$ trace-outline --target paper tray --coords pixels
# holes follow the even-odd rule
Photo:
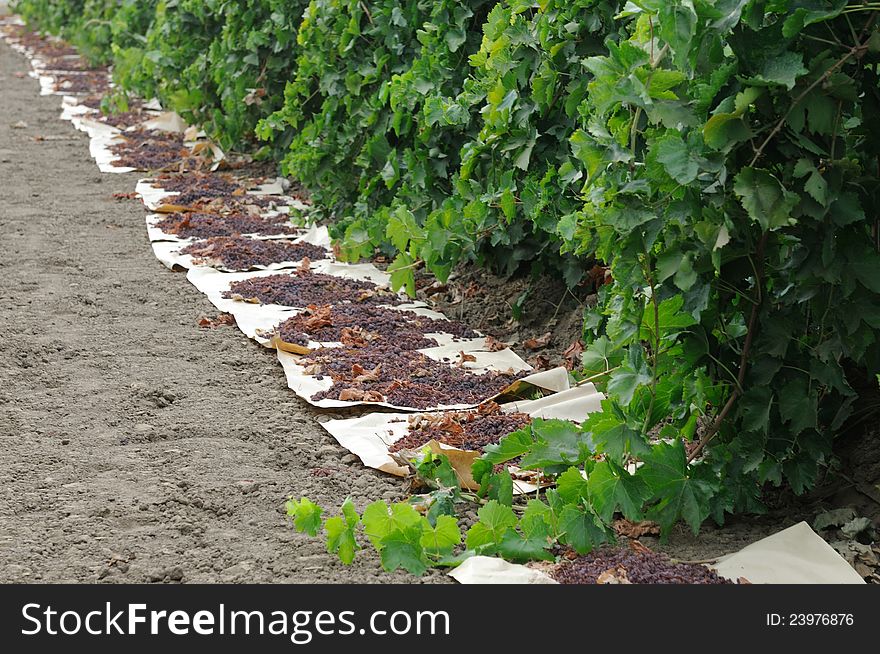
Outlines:
[[[359,457],[364,465],[399,476],[407,475],[409,470],[395,462],[389,453],[389,447],[408,433],[409,418],[419,414],[407,413],[372,413],[357,418],[328,420],[321,425],[342,446]],[[536,400],[520,400],[502,404],[501,409],[506,413],[518,412],[526,413],[534,418],[566,419],[581,423],[590,413],[601,409],[601,400],[605,398],[591,383],[583,386],[561,391]]]
[[[835,550],[812,530],[805,521],[749,545],[737,552],[721,558],[714,568],[719,575],[735,581],[743,577],[753,584],[865,584],[864,580]],[[544,573],[526,566],[504,562],[492,557],[471,557],[449,574],[452,578],[463,584],[558,583]]]

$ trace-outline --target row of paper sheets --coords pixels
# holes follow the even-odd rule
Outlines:
[[[719,559],[713,567],[723,576],[736,580],[743,576],[753,583],[864,583],[860,576],[822,539],[804,523],[798,524]],[[147,215],[148,234],[157,258],[168,267],[188,269],[187,279],[221,311],[230,312],[245,335],[264,345],[272,345],[268,334],[281,322],[297,313],[301,308],[253,304],[221,297],[231,282],[274,273],[297,266],[302,262],[281,262],[247,273],[227,273],[195,264],[189,256],[179,252],[195,239],[180,239],[154,227],[162,216]],[[324,428],[344,447],[358,456],[365,465],[395,475],[405,475],[409,471],[390,455],[389,446],[407,434],[411,413],[370,413],[353,419],[323,421]],[[590,412],[599,410],[602,396],[591,384],[570,388],[567,370],[559,368],[530,375],[521,380],[549,393],[540,399],[512,401],[500,406],[504,412],[524,412],[533,417],[566,419],[581,423]],[[64,95],[61,117],[90,136],[90,152],[102,172],[129,172],[134,169],[112,165],[116,158],[109,149],[123,131],[94,119],[94,111],[78,103],[76,98],[57,88],[52,74],[41,61],[17,42],[9,45],[30,58],[43,94]],[[557,583],[541,570],[479,555],[466,560],[450,575],[461,583]],[[463,351],[477,359],[466,364],[476,374],[490,370],[529,370],[529,366],[508,348],[497,353],[488,350],[483,339],[454,340],[447,334],[434,334],[441,345],[422,351],[438,361]],[[305,374],[297,356],[279,349],[277,354],[291,389],[311,403],[322,408],[350,407],[360,403],[335,400],[312,401],[310,396],[329,387],[331,382]],[[327,259],[312,263],[313,271],[388,285],[388,275],[369,264],[344,264],[333,261],[331,254]],[[152,117],[142,127],[186,133],[190,144],[204,135],[191,132],[176,113],[162,112],[157,102],[144,105]],[[155,210],[175,195],[143,179],[136,188],[148,209]],[[256,238],[278,238],[330,248],[326,228],[313,228],[295,236],[252,236]],[[280,182],[256,188],[253,193],[276,195],[284,202],[279,208],[307,209],[306,204],[283,197]],[[441,320],[445,318],[419,302],[396,307]],[[536,488],[533,484],[517,479],[517,492],[531,492]],[[431,410],[461,409],[472,405],[460,404]],[[384,407],[408,410],[413,408],[377,403]],[[317,347],[338,345],[311,343]]]

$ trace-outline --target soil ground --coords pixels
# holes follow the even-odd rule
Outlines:
[[[39,97],[37,82],[25,76],[28,62],[0,42],[0,305],[0,573],[0,582],[367,582],[418,581],[409,575],[383,573],[373,553],[362,553],[353,566],[344,566],[324,551],[321,541],[294,533],[282,508],[287,497],[304,495],[333,510],[350,494],[359,508],[376,498],[397,499],[405,492],[401,481],[364,468],[353,455],[346,455],[318,425],[327,414],[315,411],[289,392],[272,353],[253,344],[233,328],[199,329],[198,319],[217,312],[181,275],[167,270],[150,253],[140,203],[115,200],[113,194],[133,191],[137,174],[101,175],[88,156],[88,138],[59,119],[59,97]],[[503,339],[520,340],[552,331],[555,355],[579,335],[580,299],[555,312],[536,304],[545,294],[526,306],[526,320],[515,325],[507,320],[507,295],[492,303],[476,297],[456,315]],[[815,514],[815,503],[758,518],[740,518],[722,529],[708,528],[696,538],[680,529],[660,548],[683,560],[704,559],[726,553]],[[446,576],[434,571],[420,581],[446,581]],[[484,294],[503,284],[482,279]]]
[[[199,329],[198,319],[217,312],[181,275],[167,270],[153,257],[144,228],[144,211],[138,202],[114,200],[113,194],[133,191],[137,174],[100,174],[88,155],[88,138],[60,120],[60,97],[39,97],[37,81],[25,76],[27,61],[0,42],[0,305],[0,582],[170,581],[327,582],[413,581],[412,576],[385,574],[370,554],[346,568],[324,551],[321,541],[294,533],[282,509],[288,495],[304,495],[335,509],[350,493],[360,507],[377,498],[399,498],[403,484],[351,461],[320,427],[313,413],[288,390],[273,354],[247,340],[235,328]]]

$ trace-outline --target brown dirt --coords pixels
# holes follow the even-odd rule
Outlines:
[[[533,279],[527,275],[510,278],[499,277],[479,268],[463,265],[455,269],[448,283],[437,290],[428,275],[422,271],[419,281],[419,297],[451,319],[459,320],[512,346],[528,359],[541,356],[546,359],[542,362],[549,367],[565,364],[563,353],[572,343],[580,338],[584,312],[596,299],[586,290],[570,291],[562,280],[547,275]],[[544,346],[533,349],[523,346],[529,339],[539,339],[549,332],[551,336]],[[514,319],[514,308],[522,296],[520,319]],[[530,360],[533,365],[540,362]]]
[[[165,270],[153,257],[144,231],[142,206],[117,202],[112,195],[133,190],[137,174],[100,174],[88,154],[88,138],[59,119],[59,97],[39,97],[36,81],[14,75],[27,70],[27,61],[0,42],[0,224],[5,249],[0,268],[0,492],[0,582],[150,582],[365,582],[414,581],[409,575],[383,573],[375,556],[367,553],[348,568],[327,554],[321,541],[294,532],[281,508],[288,495],[306,495],[332,510],[351,494],[360,509],[377,498],[400,498],[403,491],[400,481],[361,467],[319,427],[315,413],[288,391],[274,357],[230,328],[198,329],[198,319],[217,312],[182,276]],[[40,135],[63,135],[65,140],[34,141]],[[439,572],[424,580],[446,579]],[[24,119],[27,129],[11,127]]]

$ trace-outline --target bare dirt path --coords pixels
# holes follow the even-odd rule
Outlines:
[[[198,317],[217,313],[181,274],[169,272],[154,259],[146,237],[143,210],[137,202],[113,200],[113,193],[133,191],[137,175],[101,175],[89,157],[87,137],[59,119],[60,97],[39,97],[37,81],[24,76],[27,61],[0,42],[0,446],[0,582],[176,581],[309,582],[414,580],[408,576],[383,574],[373,556],[362,556],[353,567],[344,567],[326,553],[320,541],[293,533],[282,510],[287,494],[305,495],[336,508],[350,492],[361,509],[369,499],[398,497],[400,484],[351,462],[319,427],[315,415],[286,388],[280,368],[271,353],[246,340],[235,328],[198,329]]]

